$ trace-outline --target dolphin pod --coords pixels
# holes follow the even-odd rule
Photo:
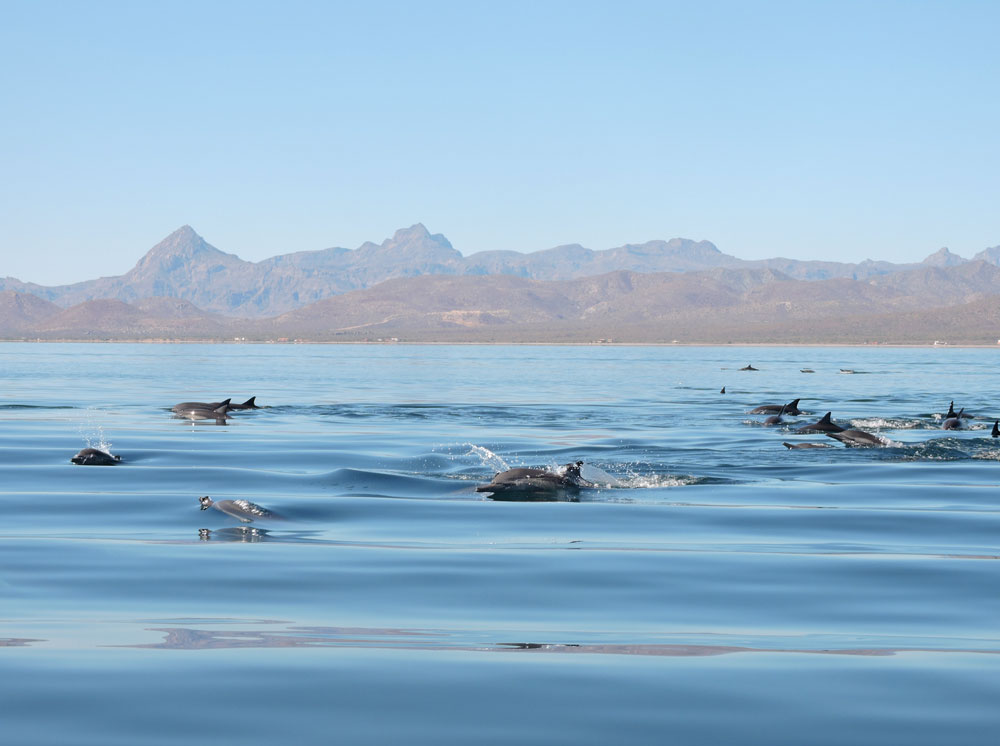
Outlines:
[[[185,412],[196,411],[221,411],[256,409],[262,408],[254,402],[257,397],[253,396],[242,403],[232,403],[231,398],[215,402],[199,402],[195,401],[183,402],[175,405],[170,409],[178,415],[185,416]]]

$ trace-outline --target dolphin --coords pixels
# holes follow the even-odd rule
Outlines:
[[[232,410],[237,410],[256,409],[261,408],[260,406],[255,404],[255,395],[249,399],[241,404],[234,404],[230,403],[228,408]]]
[[[944,416],[945,420],[954,418],[965,419],[972,419],[973,415],[964,413],[964,406],[957,414],[954,410],[953,406],[954,402],[950,402],[948,412]]]
[[[192,420],[203,420],[214,419],[218,421],[224,421],[230,417],[227,412],[228,408],[228,404],[224,403],[217,408],[209,408],[210,404],[203,407],[197,406],[180,410],[175,409],[175,416]]]
[[[946,430],[954,430],[963,429],[964,425],[962,421],[964,411],[963,407],[958,414],[947,418],[943,423],[942,428]],[[950,414],[954,414],[953,409],[950,410]]]
[[[786,412],[785,406],[782,406],[778,413],[767,417],[763,422],[763,425],[768,426],[775,426],[784,423],[783,416]]]
[[[778,414],[783,413],[795,416],[801,413],[798,407],[800,399],[796,399],[784,405],[772,404],[761,405],[751,410],[749,414]]]
[[[564,465],[555,471],[538,468],[515,468],[496,474],[489,484],[477,486],[475,491],[493,493],[489,496],[495,500],[557,500],[562,494],[575,493],[584,482],[580,474],[583,461],[578,461]]]
[[[741,371],[757,371],[760,370],[752,366],[752,364],[748,364],[748,365],[744,367],[739,369]]]
[[[255,519],[266,518],[274,519],[280,517],[269,510],[247,500],[242,499],[232,500],[226,499],[213,501],[209,496],[199,497],[200,509],[205,510],[214,507],[222,512],[234,517],[245,523],[251,522]]]
[[[85,448],[80,451],[70,459],[70,462],[79,465],[115,465],[121,462],[121,457],[98,449],[90,448]]]
[[[826,435],[841,442],[846,446],[851,447],[884,447],[889,444],[879,436],[859,429],[849,429],[836,432],[825,432]]]
[[[207,403],[205,402],[183,402],[175,405],[171,408],[174,412],[179,414],[188,410],[197,409],[216,410],[225,407],[226,409],[235,408],[231,404],[231,399],[227,399],[223,401]]]
[[[805,368],[800,370],[801,373],[814,373],[816,372],[812,369]]]
[[[720,392],[720,394],[724,394],[726,393],[726,389],[725,386],[723,386]]]
[[[991,433],[991,437],[995,438],[1000,437],[1000,419],[994,423]]]
[[[831,412],[827,412],[821,419],[816,422],[805,425],[795,430],[796,433],[829,432],[841,432],[846,429],[836,424],[831,422]]]
[[[783,445],[790,450],[826,448],[833,447],[829,444],[823,443],[816,443],[810,442],[793,444],[788,442],[783,442]]]

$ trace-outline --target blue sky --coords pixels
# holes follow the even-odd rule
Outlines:
[[[917,261],[944,245],[967,257],[1000,241],[1000,45],[1000,2],[575,2],[235,3],[0,2],[0,164],[0,274],[51,285],[126,272],[148,248],[182,224],[190,224],[214,246],[253,261],[281,253],[379,241],[418,221],[465,253],[495,249],[532,251],[572,242],[596,249],[675,236],[714,241],[722,251],[747,259],[781,256],[810,259]]]

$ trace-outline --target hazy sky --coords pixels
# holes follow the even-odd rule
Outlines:
[[[0,0],[0,274],[50,285],[125,272],[158,240],[186,222],[221,250],[255,261],[280,253],[377,242],[415,221],[447,236],[462,253],[496,249],[531,251],[574,242],[595,249],[676,236],[709,240],[736,257],[919,260],[944,245],[967,257],[1000,241],[1000,2],[816,2],[426,2],[61,2]]]

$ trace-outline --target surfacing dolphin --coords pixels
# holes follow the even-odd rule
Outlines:
[[[213,419],[219,422],[223,422],[230,417],[227,412],[229,405],[225,404],[217,408],[213,409],[206,407],[195,407],[179,410],[175,410],[175,416],[181,418],[193,420],[206,420]]]
[[[231,402],[229,405],[229,409],[236,410],[257,409],[262,407],[255,404],[255,396],[242,403],[232,404]]]
[[[954,409],[954,401],[950,402],[948,412],[944,416],[945,420],[956,418],[963,419],[972,419],[974,415],[964,413],[964,406],[957,414]]]
[[[800,400],[798,398],[784,405],[776,404],[769,404],[761,405],[751,410],[749,414],[780,414],[782,413],[794,416],[800,414],[798,406]]]
[[[212,507],[238,519],[242,522],[249,523],[256,519],[275,519],[281,517],[271,511],[245,499],[230,500],[226,499],[213,501],[209,496],[202,496],[199,500],[201,510],[206,510]]]
[[[995,438],[1000,437],[1000,420],[996,420],[994,424],[991,433],[991,437]]]
[[[763,422],[763,426],[776,426],[784,423],[783,416],[787,411],[783,405],[777,414],[768,416]]]
[[[783,444],[787,449],[792,450],[814,449],[825,448],[831,448],[832,446],[826,443],[816,443],[812,442],[800,443],[795,443],[783,442]]]
[[[816,422],[805,425],[795,430],[796,433],[831,432],[841,432],[846,429],[832,422],[831,417],[832,412],[827,412],[821,419]]]
[[[757,371],[760,370],[752,366],[752,364],[748,364],[748,365],[744,367],[739,369],[741,371]]]
[[[95,448],[85,448],[80,451],[70,459],[71,463],[79,465],[115,465],[121,462],[121,457]]]
[[[204,410],[216,410],[224,407],[227,409],[232,408],[231,399],[217,402],[183,402],[175,405],[171,408],[173,412],[180,413],[186,411],[195,409]]]
[[[889,441],[875,434],[865,431],[857,429],[849,429],[836,432],[825,432],[826,435],[841,442],[846,446],[851,447],[886,447],[890,445]]]
[[[942,424],[942,428],[946,430],[957,430],[965,428],[962,420],[964,411],[964,407],[956,415],[947,417]],[[953,409],[950,409],[950,414],[954,414]]]
[[[476,491],[491,493],[490,498],[496,500],[549,501],[559,500],[561,496],[573,496],[585,482],[579,473],[584,461],[577,461],[565,465],[555,470],[536,468],[515,468],[496,474],[489,484],[476,486]]]

